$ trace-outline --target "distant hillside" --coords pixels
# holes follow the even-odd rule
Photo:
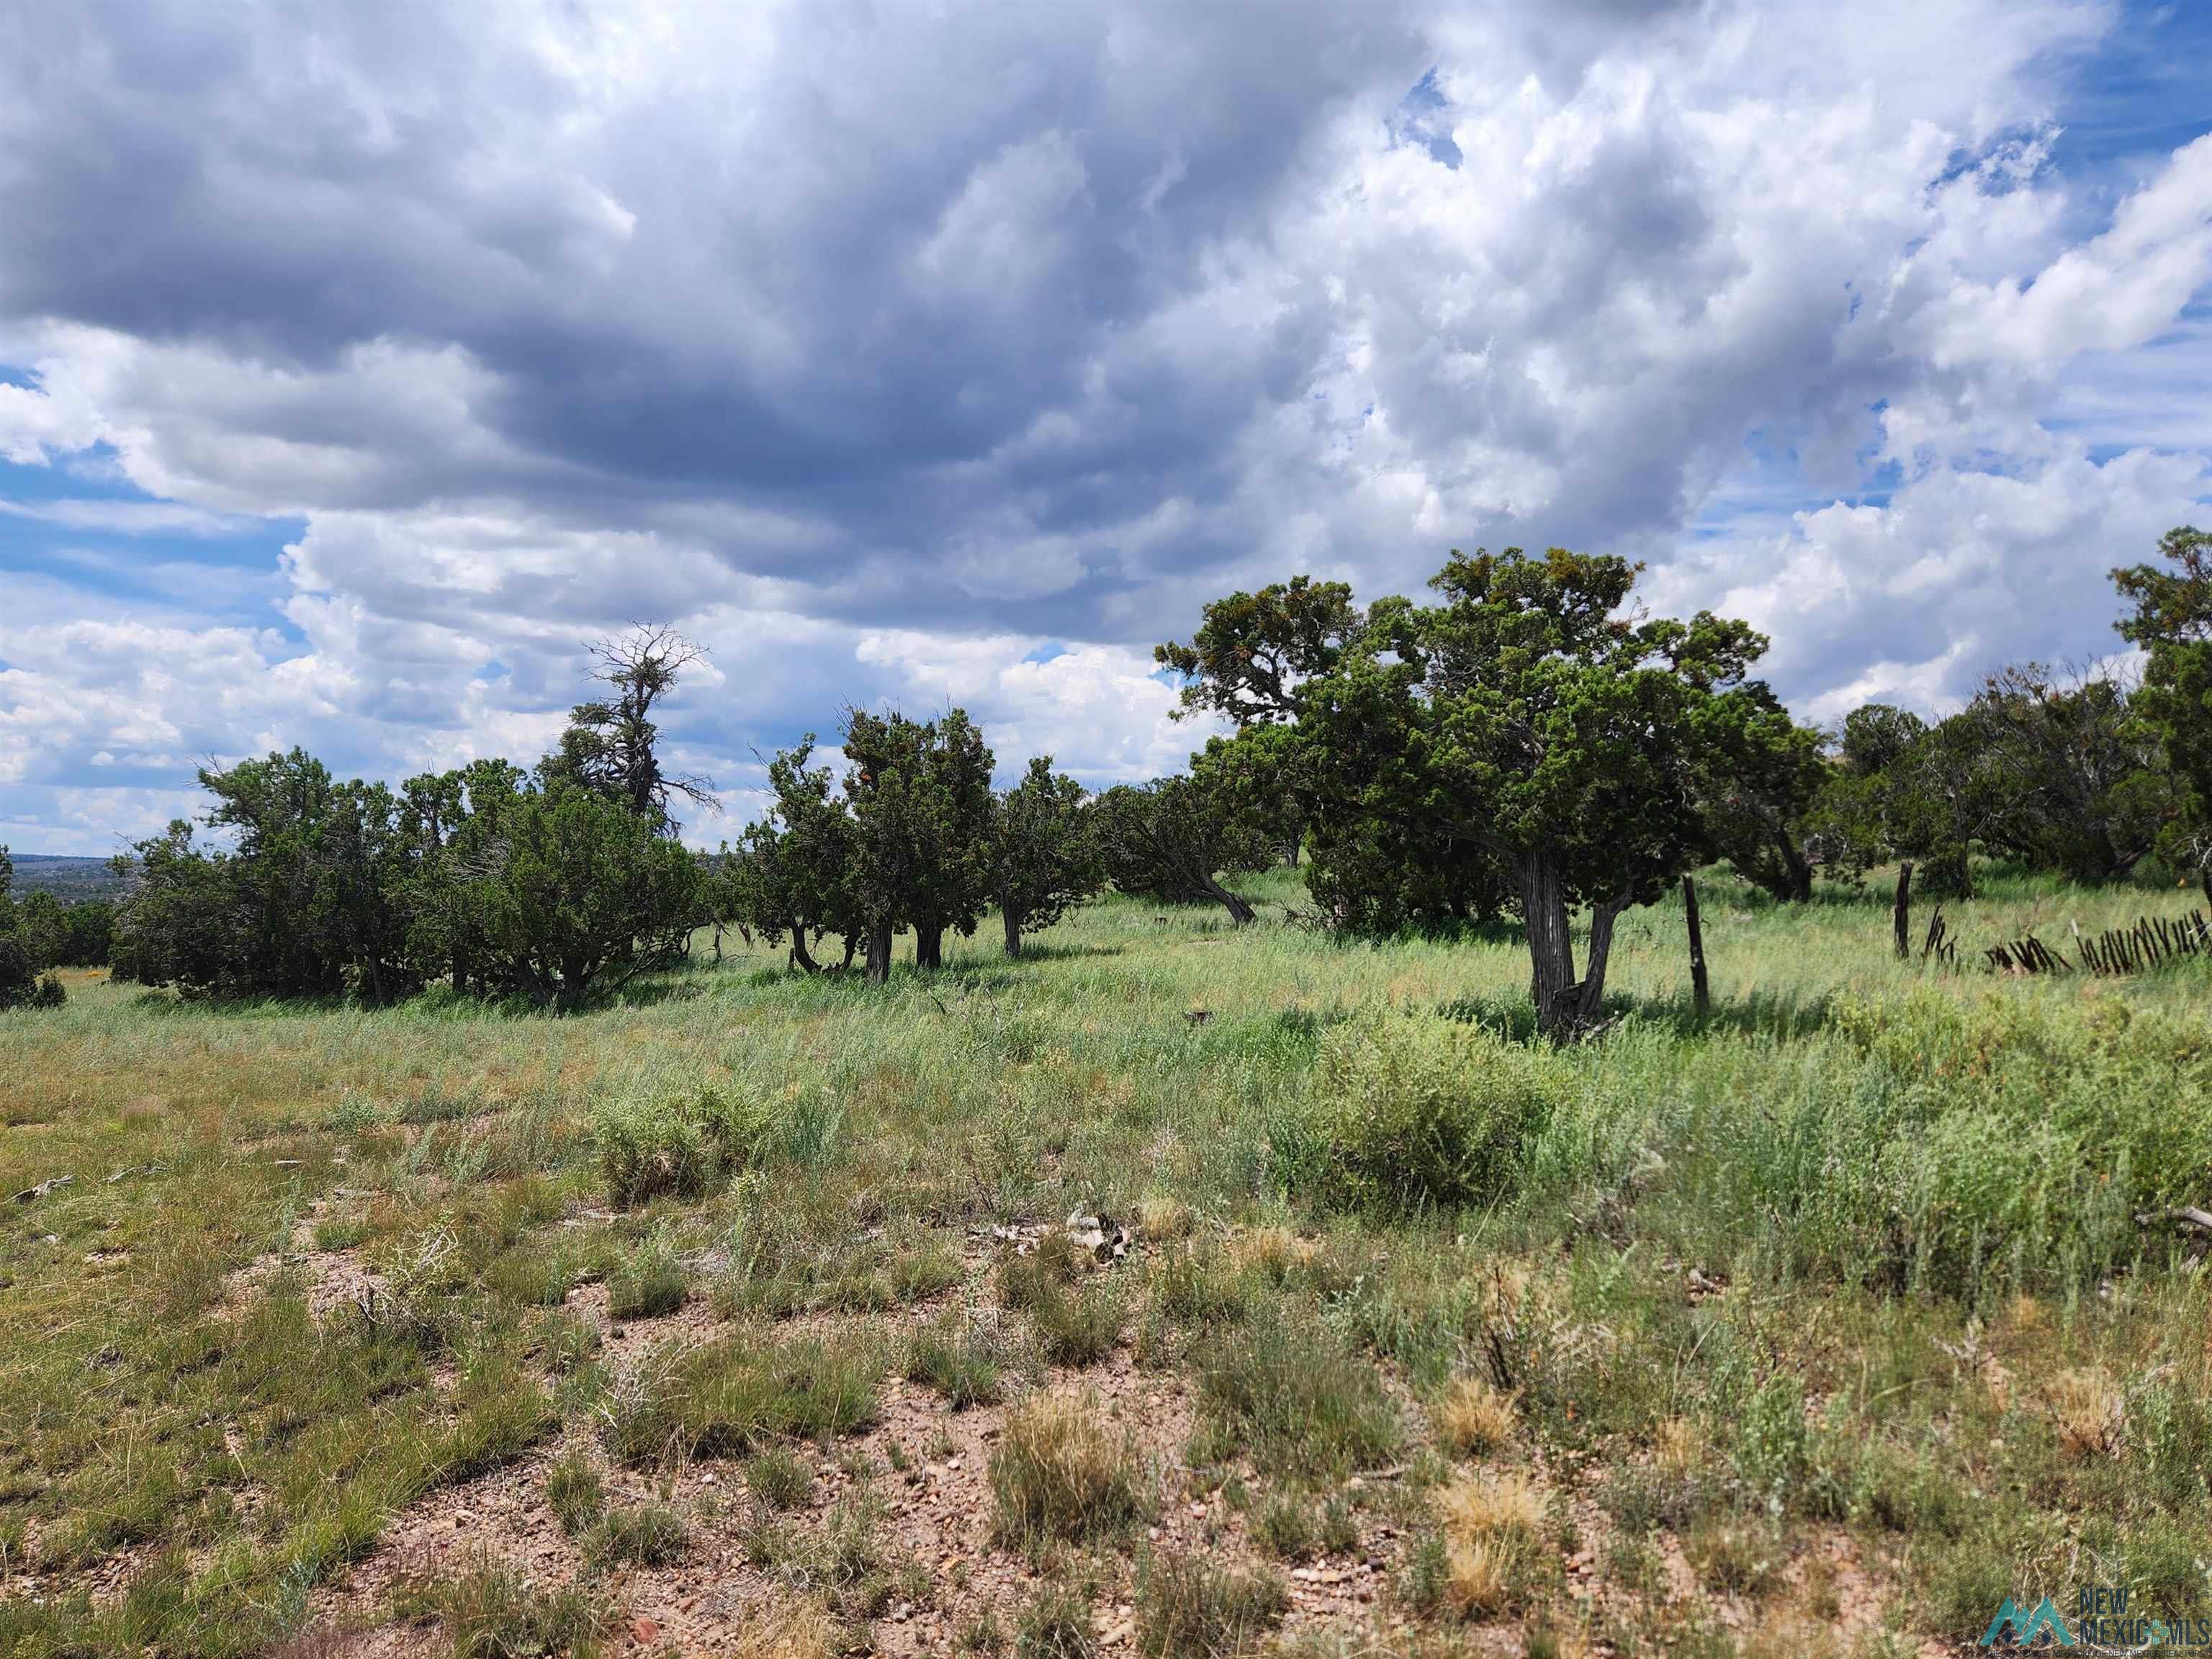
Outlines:
[[[113,874],[106,858],[37,854],[10,852],[14,870],[13,890],[19,896],[31,891],[47,890],[65,900],[115,896],[123,892],[125,884]]]

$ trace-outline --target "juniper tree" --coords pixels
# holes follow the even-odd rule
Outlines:
[[[988,899],[992,754],[963,711],[956,708],[935,721],[915,722],[898,714],[879,716],[853,708],[846,713],[844,751],[852,766],[845,784],[854,823],[854,907],[865,927],[867,977],[878,984],[887,980],[892,938],[903,927],[914,929],[916,966],[932,969],[940,965],[942,937],[948,927],[970,935]]]
[[[1654,902],[1706,848],[1696,787],[1705,758],[1698,734],[1716,699],[1747,695],[1735,687],[1765,642],[1745,624],[1701,613],[1690,621],[1644,621],[1624,611],[1638,568],[1624,561],[1553,550],[1540,559],[1510,548],[1500,555],[1453,556],[1431,582],[1443,602],[1426,607],[1401,598],[1380,601],[1334,667],[1299,690],[1298,724],[1317,755],[1317,799],[1329,820],[1392,823],[1424,854],[1492,862],[1517,902],[1526,930],[1537,1018],[1547,1033],[1568,1036],[1592,1024],[1601,1005],[1614,921],[1626,907]],[[1578,975],[1569,928],[1572,910],[1590,910],[1589,953]]]
[[[993,814],[988,853],[990,895],[1001,911],[1006,956],[1020,956],[1024,932],[1050,926],[1070,907],[1095,894],[1103,879],[1085,817],[1085,792],[1073,779],[1054,773],[1050,756],[1032,758],[1022,782],[997,799]]]
[[[1120,890],[1176,903],[1218,902],[1240,927],[1254,920],[1253,905],[1219,880],[1222,873],[1259,866],[1269,860],[1264,842],[1252,836],[1229,804],[1200,781],[1188,775],[1162,778],[1143,786],[1121,785],[1103,793],[1090,808],[1091,833],[1106,878]]]
[[[2087,886],[2124,878],[2153,848],[2179,803],[2157,738],[2133,713],[2129,686],[2111,674],[2059,673],[2030,662],[1995,673],[1956,720],[1972,754],[1980,838],[1990,849]]]
[[[2112,572],[2120,592],[2135,608],[2118,625],[2121,634],[2147,654],[2142,682],[2133,705],[2142,729],[2160,743],[2179,797],[2160,836],[2163,852],[2178,867],[2191,871],[2212,900],[2212,533],[2184,526],[2162,537],[2159,551],[2167,568],[2144,563]]]
[[[1712,857],[1727,860],[1740,876],[1784,902],[1811,898],[1813,867],[1805,843],[1808,816],[1828,776],[1819,730],[1798,724],[1764,684],[1746,685],[1741,695],[1711,700],[1698,709],[1698,741],[1703,755],[1698,792]]]
[[[1359,630],[1363,619],[1348,586],[1300,575],[1252,593],[1237,592],[1205,606],[1200,626],[1189,643],[1166,642],[1155,647],[1155,659],[1183,677],[1178,718],[1211,713],[1225,716],[1240,727],[1292,721],[1296,719],[1297,686],[1333,667]]]
[[[787,943],[792,966],[810,973],[822,970],[809,946],[828,934],[844,936],[844,965],[849,966],[862,930],[854,890],[854,823],[827,767],[810,767],[815,739],[810,733],[796,748],[779,752],[768,764],[773,801],[762,819],[748,828],[728,852],[719,878],[722,913],[773,944]]]
[[[575,704],[557,748],[541,763],[541,774],[549,782],[574,784],[619,802],[665,833],[674,834],[673,805],[678,797],[703,807],[714,805],[713,786],[708,778],[668,772],[662,765],[654,708],[676,686],[684,671],[705,655],[702,648],[666,626],[640,624],[618,639],[604,639],[591,646],[592,678],[606,686],[608,695]]]
[[[518,787],[510,797],[477,804],[485,820],[457,866],[456,902],[480,948],[483,974],[489,982],[563,1012],[668,959],[677,939],[687,934],[702,910],[702,872],[693,855],[623,802],[563,779]]]

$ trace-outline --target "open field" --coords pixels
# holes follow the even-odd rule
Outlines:
[[[1679,904],[1625,915],[1612,969],[1621,1017],[1598,1039],[1556,1053],[1528,1042],[1527,956],[1518,939],[1345,946],[1280,923],[1303,890],[1272,876],[1256,927],[1118,899],[1086,907],[1006,962],[990,920],[931,977],[799,979],[743,947],[568,1020],[424,999],[395,1010],[190,1005],[73,973],[65,1009],[0,1017],[0,1654],[1000,1653],[1896,1654],[1968,1650],[2003,1601],[2119,1587],[2142,1616],[2212,1618],[2212,1303],[2197,1234],[2141,1213],[2212,1202],[2212,970],[2201,960],[2126,981],[2004,979],[1893,961],[1881,885],[1784,908],[1718,878],[1702,885],[1716,1010],[1692,1018]],[[2133,888],[2091,894],[2002,876],[1948,915],[1961,954],[2034,927],[2048,940],[2184,908],[2190,896]],[[1057,1224],[1077,1211],[1133,1230],[1126,1257],[1094,1265]]]

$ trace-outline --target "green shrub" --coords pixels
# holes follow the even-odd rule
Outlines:
[[[1566,1096],[1569,1073],[1565,1061],[1548,1051],[1512,1044],[1485,1029],[1435,1018],[1391,1017],[1332,1029],[1322,1038],[1316,1087],[1330,1154],[1324,1188],[1336,1202],[1490,1203],[1509,1191],[1520,1171],[1524,1149]]]
[[[736,1103],[712,1087],[692,1091],[642,1090],[604,1097],[594,1104],[591,1121],[602,1175],[612,1201],[628,1206],[659,1196],[696,1197],[711,1190],[750,1159],[768,1119],[763,1112]]]

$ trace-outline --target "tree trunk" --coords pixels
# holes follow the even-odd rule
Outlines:
[[[1514,859],[1513,875],[1521,903],[1532,968],[1531,994],[1540,1030],[1555,1035],[1568,1015],[1577,987],[1565,894],[1555,866],[1548,858],[1540,854]]]
[[[719,964],[723,960],[723,941],[724,926],[719,920],[714,926],[714,962]]]
[[[811,975],[822,972],[820,966],[811,956],[806,942],[806,931],[803,924],[794,922],[790,928],[790,953],[792,963],[800,969]]]
[[[1812,895],[1812,869],[1786,828],[1776,828],[1773,835],[1785,878],[1788,901],[1800,902],[1810,902]]]
[[[1693,878],[1686,873],[1682,879],[1695,1014],[1702,1021],[1710,1013],[1710,988],[1697,899]]]
[[[848,933],[842,936],[842,957],[837,972],[848,972],[860,947],[860,936],[854,933]]]
[[[893,927],[888,920],[869,926],[866,935],[866,978],[870,984],[887,984],[890,964],[893,935]]]
[[[1249,903],[1221,883],[1209,872],[1200,877],[1204,888],[1208,896],[1224,906],[1231,916],[1234,925],[1241,927],[1255,920],[1256,913]]]
[[[1021,918],[1017,910],[1008,908],[1002,910],[1005,941],[1005,954],[1011,958],[1018,958],[1022,955]]]
[[[1614,921],[1627,902],[1626,896],[1594,906],[1586,971],[1579,980],[1576,976],[1570,920],[1563,881],[1553,859],[1540,852],[1514,860],[1514,878],[1522,904],[1532,965],[1532,994],[1540,1031],[1555,1039],[1574,1039],[1594,1023],[1601,1009]]]
[[[1911,860],[1904,860],[1899,864],[1893,904],[1893,933],[1895,954],[1900,961],[1908,959],[1910,952],[1910,892],[1913,866]]]
[[[942,942],[944,929],[941,924],[927,924],[917,922],[915,927],[915,960],[917,967],[934,971],[942,966]]]
[[[1626,896],[1600,903],[1593,908],[1590,941],[1575,1012],[1577,1030],[1595,1024],[1601,1009],[1612,936],[1618,915],[1629,903]]]

